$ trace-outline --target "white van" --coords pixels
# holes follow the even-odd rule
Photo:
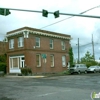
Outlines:
[[[85,64],[76,64],[72,65],[69,69],[71,74],[77,72],[79,74],[82,72],[87,73],[88,68],[87,67]]]

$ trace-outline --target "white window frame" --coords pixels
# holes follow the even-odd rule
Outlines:
[[[53,49],[53,39],[50,39],[50,49]]]
[[[41,67],[41,54],[37,54],[36,55],[36,65],[37,67]],[[39,56],[39,65],[37,65],[37,55]]]
[[[61,44],[62,50],[65,50],[65,41],[61,41]]]
[[[38,37],[35,38],[36,43],[36,47],[40,47],[40,38]],[[38,42],[39,45],[37,45]]]
[[[15,56],[13,57],[9,57],[9,63],[10,69],[13,69],[16,68],[14,69],[19,68],[21,67],[21,58],[25,56]],[[18,59],[18,67],[14,67],[13,64],[13,59],[16,58]],[[20,62],[20,66],[19,64]]]
[[[54,55],[52,53],[50,56],[50,61],[51,67],[54,67]],[[52,62],[53,60],[53,64],[52,66]],[[52,60],[51,58],[52,56]]]
[[[24,37],[18,37],[18,47],[23,47],[24,45]]]
[[[14,39],[10,39],[9,42],[9,49],[13,49],[14,47]]]
[[[66,67],[66,56],[64,54],[62,57],[62,66],[65,67]]]

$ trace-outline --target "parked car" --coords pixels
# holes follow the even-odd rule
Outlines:
[[[70,69],[69,69],[71,74],[76,72],[76,73],[80,74],[82,72],[87,73],[88,68],[87,67],[85,64],[75,64],[71,66]]]
[[[100,72],[100,66],[94,65],[96,66],[91,66],[88,68],[88,72],[95,72],[93,73],[97,72]]]

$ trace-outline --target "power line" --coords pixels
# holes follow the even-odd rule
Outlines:
[[[45,26],[39,29],[42,29],[53,25],[61,22],[65,20],[69,19],[73,17],[76,17],[74,16],[70,16],[72,17],[68,17],[59,21],[53,23]],[[96,8],[100,7],[100,5],[93,7],[80,13],[78,14],[83,14],[87,12]]]
[[[80,45],[80,47],[82,47],[87,46],[93,43],[86,43],[88,44]],[[78,46],[73,46],[73,48],[76,48]]]
[[[80,45],[80,48],[83,47],[90,45],[92,45],[92,43],[86,43],[88,44]],[[100,43],[94,42],[94,44],[98,45],[99,43],[100,45]],[[73,46],[73,48],[77,48],[77,46]]]

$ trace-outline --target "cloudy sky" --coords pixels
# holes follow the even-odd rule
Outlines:
[[[74,39],[71,40],[71,44],[73,48],[75,58],[77,58],[77,42],[79,37],[80,43],[80,56],[84,56],[84,54],[87,50],[91,52],[92,54],[92,45],[89,43],[91,43],[92,35],[93,33],[95,45],[95,55],[97,59],[99,58],[100,50],[99,43],[100,45],[100,19],[90,18],[79,17],[75,17],[68,19],[69,16],[60,15],[60,17],[55,19],[53,14],[49,14],[47,18],[43,17],[41,13],[25,12],[20,11],[16,11],[10,10],[11,12],[12,13],[8,16],[1,16],[0,14],[0,40],[3,40],[4,36],[5,36],[6,32],[19,28],[26,26],[40,29],[57,32],[72,35],[70,36]],[[62,13],[71,13],[78,14],[84,11],[94,7],[100,5],[100,0],[54,0],[56,1],[52,0],[0,0],[0,7],[10,8],[23,9],[31,10],[42,11],[42,9],[45,9],[49,11],[49,12],[53,12],[59,10],[61,14]],[[85,13],[83,14],[88,15],[100,16],[100,9],[99,7],[92,10]],[[59,23],[49,26],[51,24],[59,21],[64,19],[67,19]],[[47,26],[48,26],[49,27],[44,27]]]

